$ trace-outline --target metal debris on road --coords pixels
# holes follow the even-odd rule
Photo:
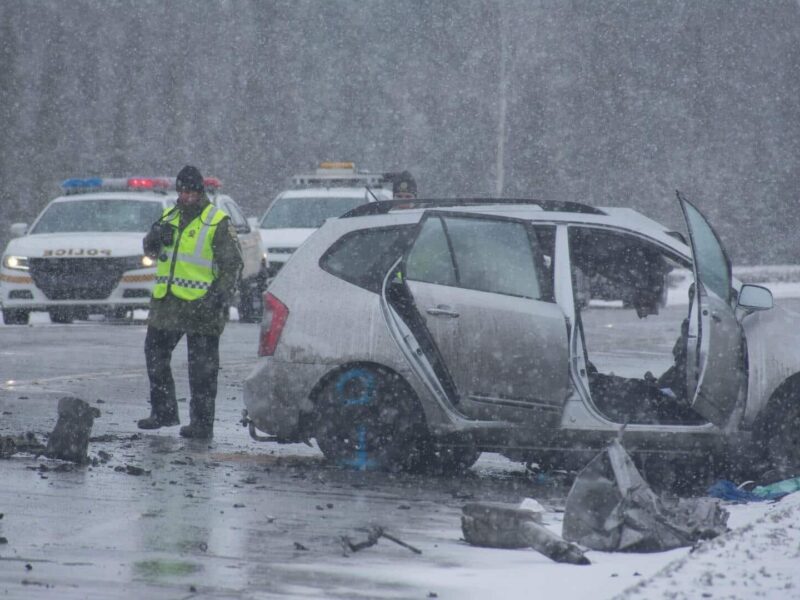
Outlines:
[[[341,539],[342,544],[346,551],[356,552],[376,544],[381,537],[393,542],[417,554],[422,554],[421,550],[411,545],[388,533],[382,527],[376,526],[368,529],[368,535],[366,540],[361,542],[354,542],[347,536],[342,536]]]
[[[657,552],[691,545],[700,540],[713,538],[727,531],[728,513],[715,498],[660,498],[648,485],[619,441],[614,440],[579,473],[567,498],[563,524],[564,537],[597,551]]]

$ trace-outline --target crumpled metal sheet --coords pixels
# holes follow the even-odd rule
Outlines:
[[[657,552],[691,545],[702,539],[710,539],[727,531],[728,514],[719,501],[711,498],[681,499],[662,499],[650,488],[619,441],[615,440],[579,472],[567,498],[563,526],[563,538],[592,549],[604,551]]]

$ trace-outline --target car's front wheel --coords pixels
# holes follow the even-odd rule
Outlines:
[[[800,396],[796,393],[789,393],[788,391],[780,396],[772,406],[771,414],[764,431],[764,441],[771,466],[775,469],[790,476],[800,475]]]
[[[72,323],[74,318],[74,314],[68,309],[60,308],[49,309],[49,314],[51,322],[56,323],[63,324],[67,324]]]
[[[425,419],[415,394],[404,380],[396,374],[376,366],[354,366],[338,373],[325,384],[316,400],[315,438],[326,458],[338,465],[362,470],[379,469],[394,471],[418,470],[423,464],[427,450]]]
[[[2,312],[3,316],[3,320],[6,325],[26,325],[29,321],[29,311],[18,309],[4,309]]]

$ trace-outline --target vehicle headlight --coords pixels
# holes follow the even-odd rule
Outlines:
[[[4,255],[3,260],[3,266],[9,269],[18,270],[29,270],[29,264],[28,257],[12,255]]]
[[[155,265],[155,261],[149,257],[145,256],[134,256],[125,258],[123,263],[123,267],[125,271],[134,270],[151,267]]]

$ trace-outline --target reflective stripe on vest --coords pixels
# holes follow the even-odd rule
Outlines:
[[[169,293],[183,300],[196,300],[204,296],[214,280],[212,243],[216,226],[228,215],[210,203],[197,218],[193,219],[182,231],[177,231],[180,220],[180,213],[172,208],[165,209],[162,215],[163,222],[176,228],[173,245],[161,247],[156,273],[156,284],[153,290],[153,298],[163,298]],[[170,210],[175,213],[169,216]]]

